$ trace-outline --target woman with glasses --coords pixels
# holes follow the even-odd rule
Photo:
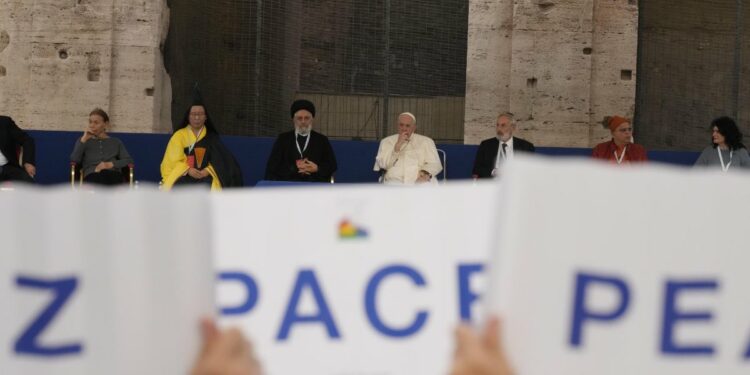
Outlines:
[[[161,164],[162,186],[163,190],[170,190],[173,186],[184,185],[196,185],[210,187],[212,191],[230,187],[240,187],[244,184],[240,168],[236,160],[227,147],[223,144],[215,127],[208,114],[200,96],[196,93],[193,103],[186,112],[183,120],[175,130],[168,144]]]
[[[633,129],[629,119],[618,116],[613,116],[605,122],[612,135],[612,140],[598,144],[593,150],[592,154],[592,158],[605,160],[618,165],[627,164],[635,162],[644,162],[648,160],[646,151],[643,146],[633,143],[633,136],[632,138]]]

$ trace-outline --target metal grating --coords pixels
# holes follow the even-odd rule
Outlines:
[[[332,137],[342,139],[376,139],[393,132],[396,113],[407,110],[417,114],[419,131],[442,142],[462,142],[468,20],[468,0],[324,0],[271,1],[257,0],[170,0],[171,23],[165,50],[165,62],[172,80],[173,92],[172,119],[178,123],[189,103],[192,85],[198,81],[210,113],[223,134],[258,136],[271,136],[291,127],[288,109],[294,98],[306,97],[318,106],[316,127]]]

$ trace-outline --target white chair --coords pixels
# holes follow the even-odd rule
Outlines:
[[[447,179],[447,153],[442,149],[437,149],[438,154],[443,168],[442,172],[442,183],[445,183]]]

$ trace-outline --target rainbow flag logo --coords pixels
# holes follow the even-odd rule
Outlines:
[[[343,219],[339,225],[339,238],[344,239],[352,239],[365,238],[369,235],[366,230],[353,224],[349,219]]]

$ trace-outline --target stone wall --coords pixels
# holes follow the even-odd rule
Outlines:
[[[169,18],[165,0],[145,0],[137,2],[125,0],[72,0],[63,2],[55,0],[0,0],[0,113],[12,116],[23,128],[49,130],[81,130],[86,126],[88,113],[95,107],[100,107],[109,112],[114,132],[162,132],[170,129],[169,116],[171,97],[170,81],[163,66],[160,48],[165,37]]]
[[[610,136],[601,124],[605,116],[616,114],[632,117],[634,109],[637,42],[637,4],[632,0],[470,0],[465,129],[464,143],[474,144],[494,135],[495,118],[499,112],[509,111],[517,115],[518,135],[540,146],[590,147]]]

